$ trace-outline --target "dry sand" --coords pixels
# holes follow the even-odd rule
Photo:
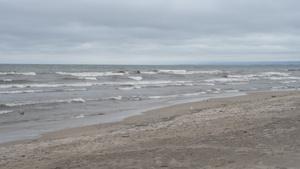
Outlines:
[[[51,168],[55,169],[70,168],[175,168],[198,168],[205,169],[216,168],[235,169],[246,168],[269,169],[300,169],[300,91],[289,91],[287,92],[262,92],[239,97],[215,99],[206,101],[182,104],[147,112],[143,115],[131,117],[119,122],[96,125],[47,133],[38,139],[12,142],[0,144],[0,168],[26,168],[30,169],[37,168]]]

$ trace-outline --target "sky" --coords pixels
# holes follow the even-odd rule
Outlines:
[[[0,0],[0,63],[49,64],[195,64],[207,62],[249,62],[272,61],[300,61],[300,0],[294,0],[154,0],[26,0]]]

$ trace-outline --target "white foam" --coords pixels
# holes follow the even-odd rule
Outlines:
[[[179,95],[167,95],[165,96],[150,96],[147,98],[152,99],[157,99],[168,98],[172,98],[179,97]]]
[[[225,90],[226,93],[236,93],[240,92],[240,90]]]
[[[121,90],[132,90],[136,88],[134,87],[121,87],[117,89]]]
[[[239,82],[236,82],[234,83],[228,83],[228,85],[244,85],[248,83]]]
[[[230,76],[232,77],[224,78],[218,78],[203,80],[206,82],[211,83],[220,82],[224,83],[235,82],[245,82],[253,80],[258,80],[258,78],[249,76]]]
[[[73,88],[75,89],[71,89],[55,90],[18,90],[4,91],[0,91],[0,94],[16,94],[31,93],[37,93],[50,92],[65,91],[69,92],[72,91],[84,91],[87,89],[85,88],[78,88],[80,89]]]
[[[72,72],[74,73],[68,72],[56,72],[56,74],[63,75],[73,76],[80,77],[91,77],[106,76],[120,76],[124,75],[124,73],[120,73],[108,72]]]
[[[192,86],[194,82],[190,81],[135,81],[133,82],[101,82],[97,83],[97,82],[92,83],[88,82],[84,83],[75,83],[55,84],[6,84],[0,85],[0,88],[4,89],[7,88],[50,88],[69,87],[87,87],[95,85],[100,85],[119,86],[136,86],[133,88],[150,87],[157,87],[176,86]]]
[[[142,87],[140,86],[134,86],[130,87],[121,87],[117,89],[124,90],[129,90],[138,89]]]
[[[203,95],[208,93],[204,91],[200,91],[202,92],[189,93],[177,95],[173,95],[159,96],[150,96],[147,98],[152,99],[158,99],[169,98],[184,97],[189,97]]]
[[[14,84],[0,85],[0,88],[31,88],[29,87],[38,88],[49,88],[66,87],[85,87],[92,86],[92,84],[90,83],[68,83],[66,84]]]
[[[152,99],[160,99],[164,97],[165,96],[150,96],[147,98]]]
[[[167,70],[161,69],[163,70],[157,70],[158,73],[164,73],[175,74],[184,75],[199,74],[219,74],[223,72],[218,70],[208,71],[195,71],[179,70]]]
[[[158,72],[150,71],[151,72],[146,72],[142,71],[141,74],[146,74],[153,75],[158,74]]]
[[[71,101],[66,101],[70,103],[71,102],[78,102],[85,103],[86,101],[84,99],[80,98],[77,98],[73,99],[69,100]],[[64,102],[64,100],[61,101]]]
[[[14,94],[29,93],[40,93],[45,91],[43,90],[18,90],[14,91],[0,91],[0,94]]]
[[[295,83],[299,81],[291,80],[293,81],[286,81],[280,82],[283,84]]]
[[[227,83],[234,82],[247,82],[253,80],[258,80],[257,74],[250,74],[246,75],[228,75],[227,78],[218,78],[203,80],[206,82],[212,83],[219,82]]]
[[[34,72],[0,72],[0,75],[26,75],[33,76],[37,74]]]
[[[79,115],[74,117],[75,118],[79,119],[77,118],[82,118],[86,117],[82,114]]]
[[[300,77],[266,77],[263,79],[276,80],[300,80]]]
[[[186,74],[187,71],[185,70],[157,70],[158,73],[163,73],[176,74]]]
[[[264,73],[260,73],[259,76],[280,76],[287,77],[291,74],[290,73],[276,72],[262,72]]]
[[[203,92],[189,93],[184,94],[182,95],[186,97],[193,96],[197,96],[206,94],[206,92],[202,91]]]
[[[127,78],[129,78],[139,81],[143,79],[141,76],[130,76]]]
[[[109,82],[93,83],[93,85],[101,85],[118,86],[132,86],[149,87],[157,87],[174,86],[189,86],[193,85],[192,82],[193,81],[136,81],[132,82]]]
[[[14,111],[5,110],[4,111],[0,111],[0,115],[3,114],[5,114],[13,112]]]
[[[57,100],[43,101],[37,102],[39,101],[32,101],[22,102],[12,103],[2,104],[8,107],[26,106],[27,105],[43,104],[59,103],[82,103],[87,102],[84,99],[80,98],[74,98],[76,99],[71,99]]]
[[[108,99],[115,100],[121,100],[122,98],[122,96],[117,96],[115,97],[111,97]]]
[[[138,101],[142,100],[142,98],[138,96],[134,96],[130,97],[130,100],[134,101]]]
[[[4,79],[1,81],[7,82],[11,82],[13,80],[11,79]]]
[[[256,74],[249,74],[247,75],[228,75],[228,78],[236,78],[249,79],[253,79],[251,78],[258,79],[255,77],[259,76]]]
[[[217,88],[212,88],[214,89],[210,89],[205,92],[209,93],[217,94],[221,93],[221,89]]]

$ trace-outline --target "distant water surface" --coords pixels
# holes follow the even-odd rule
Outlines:
[[[137,66],[93,65],[7,65],[0,65],[0,142],[4,142],[21,139],[37,137],[40,133],[67,128],[120,120],[126,117],[140,113],[141,111],[187,101],[196,100],[213,97],[218,97],[228,95],[236,95],[251,91],[280,90],[298,90],[300,83],[300,66],[270,66],[272,65],[248,66]]]

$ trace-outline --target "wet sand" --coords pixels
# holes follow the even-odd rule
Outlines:
[[[142,115],[127,118],[122,121],[64,130],[47,133],[38,139],[18,141],[0,144],[0,168],[51,168],[55,169],[70,168],[188,168],[208,169],[213,168],[238,169],[242,168],[273,169],[300,169],[300,91],[286,91],[284,92],[269,92],[253,93],[246,96],[205,100],[205,101],[181,104],[147,112]]]

